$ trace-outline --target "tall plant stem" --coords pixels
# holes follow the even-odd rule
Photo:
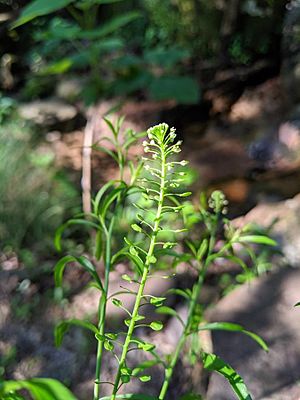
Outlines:
[[[163,147],[161,150],[161,168],[160,187],[160,191],[157,210],[153,230],[150,241],[149,248],[147,254],[143,272],[142,277],[136,299],[127,333],[119,363],[118,369],[115,380],[111,400],[115,400],[120,384],[121,376],[121,372],[122,368],[126,365],[126,359],[129,348],[134,330],[139,309],[143,295],[147,279],[151,264],[151,258],[154,252],[156,241],[157,234],[159,230],[159,226],[162,216],[162,209],[164,201],[165,194],[166,176],[166,157],[165,152]]]
[[[105,327],[106,309],[108,293],[109,282],[109,278],[111,262],[111,236],[113,228],[114,222],[114,218],[112,218],[109,229],[105,231],[106,237],[105,265],[104,291],[101,296],[99,301],[98,312],[98,327],[100,335],[104,335],[105,331]],[[94,400],[98,400],[100,396],[100,382],[101,374],[102,360],[104,341],[98,341],[96,361],[96,368],[94,388]]]
[[[177,345],[174,353],[170,363],[166,370],[165,375],[164,381],[159,395],[159,400],[164,400],[176,365],[179,357],[187,338],[189,334],[192,321],[195,311],[200,293],[203,283],[205,274],[200,274],[194,290],[190,304],[187,322],[183,332]]]
[[[165,375],[164,381],[159,395],[159,400],[164,400],[168,390],[171,379],[173,375],[174,369],[178,361],[181,352],[190,333],[194,314],[196,309],[197,303],[204,281],[208,265],[206,261],[203,266],[199,260],[198,263],[199,273],[198,279],[194,287],[190,303],[187,321],[183,332],[178,342],[174,352],[173,356],[169,365],[166,370]],[[214,232],[210,239],[207,260],[213,249],[215,241],[215,232]]]

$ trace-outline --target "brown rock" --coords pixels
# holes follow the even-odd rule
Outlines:
[[[248,337],[239,333],[219,332],[213,333],[214,352],[235,368],[242,377],[256,400],[262,399],[267,400],[284,388],[297,382],[300,376],[300,311],[292,306],[299,300],[300,270],[285,269],[278,272],[256,280],[249,284],[238,288],[221,300],[210,316],[211,321],[226,321],[240,324],[263,337],[269,346],[269,353],[265,353],[255,342]],[[230,400],[236,398],[228,384],[221,376],[213,374],[210,380],[207,399]],[[281,400],[285,397],[273,397],[277,399]]]
[[[234,223],[237,226],[243,226],[248,223],[254,223],[266,228],[272,227],[271,233],[278,242],[282,251],[286,262],[293,267],[298,267],[300,264],[300,207],[300,194],[291,199],[276,203],[264,203],[260,204],[254,208],[246,215],[235,220]]]

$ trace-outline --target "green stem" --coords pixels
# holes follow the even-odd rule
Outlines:
[[[193,318],[197,304],[197,300],[198,300],[203,283],[205,274],[201,273],[195,286],[194,287],[193,293],[190,304],[187,322],[183,333],[180,338],[179,342],[178,342],[174,353],[170,363],[166,370],[165,375],[164,381],[159,396],[159,400],[164,400],[176,365],[181,352],[188,336],[190,332],[190,329]]]
[[[192,297],[190,302],[188,315],[187,322],[185,326],[184,330],[178,342],[174,353],[170,363],[165,372],[165,376],[164,380],[159,396],[159,400],[164,400],[176,365],[178,361],[181,352],[190,333],[191,327],[197,304],[198,299],[205,279],[206,273],[208,267],[208,263],[206,261],[203,266],[199,260],[198,265],[200,272],[192,294]],[[213,231],[209,242],[209,248],[208,253],[206,260],[212,252],[214,247],[215,241],[215,231]]]
[[[111,221],[109,229],[106,233],[106,241],[105,264],[104,292],[100,298],[99,302],[98,311],[98,327],[100,335],[104,335],[105,331],[105,327],[106,309],[108,293],[109,281],[110,268],[111,262],[111,236],[114,223],[114,217]],[[102,341],[98,341],[96,361],[96,368],[94,388],[94,400],[98,400],[100,396],[100,378],[101,374],[102,358],[104,342]]]
[[[127,333],[119,363],[118,369],[115,380],[111,400],[115,400],[120,384],[121,376],[121,372],[122,368],[126,365],[126,359],[129,348],[132,338],[133,333],[135,328],[136,320],[143,295],[145,286],[149,272],[151,264],[150,260],[154,252],[156,241],[157,234],[159,230],[159,226],[162,216],[162,209],[164,201],[166,180],[166,158],[164,148],[161,148],[161,173],[160,192],[158,204],[153,231],[150,242],[142,277],[136,299]]]

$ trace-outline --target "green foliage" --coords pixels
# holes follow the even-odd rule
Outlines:
[[[6,381],[0,388],[0,394],[3,394],[5,399],[11,399],[9,398],[16,400],[23,399],[23,397],[17,394],[19,390],[24,389],[29,392],[34,400],[76,400],[75,396],[61,383],[56,380],[47,378],[34,378],[34,379],[15,381]]]
[[[93,201],[93,214],[71,220],[58,230],[56,238],[59,249],[62,232],[73,223],[88,226],[97,232],[98,241],[101,245],[98,260],[102,259],[105,265],[105,277],[102,281],[93,264],[85,257],[64,256],[55,266],[55,280],[58,285],[62,285],[63,271],[67,263],[76,262],[89,272],[94,284],[100,291],[98,327],[87,321],[70,320],[61,322],[56,329],[56,344],[60,344],[64,335],[71,325],[77,325],[87,329],[94,333],[98,342],[97,363],[94,396],[95,400],[100,397],[102,353],[105,349],[117,359],[118,366],[110,399],[127,398],[148,398],[141,395],[118,395],[119,388],[136,378],[145,383],[151,380],[151,375],[143,373],[145,369],[157,364],[163,364],[165,371],[165,377],[159,396],[159,400],[164,400],[177,362],[185,344],[201,330],[221,330],[244,333],[267,351],[267,345],[259,336],[237,324],[224,322],[208,323],[204,320],[202,307],[198,303],[199,295],[209,267],[218,259],[227,258],[241,266],[243,270],[248,271],[248,266],[242,258],[242,254],[235,254],[234,247],[236,243],[250,251],[254,261],[256,253],[250,248],[251,244],[267,246],[272,246],[276,244],[271,238],[252,230],[247,226],[241,229],[234,228],[226,217],[228,203],[222,192],[214,191],[208,200],[201,195],[197,208],[184,199],[192,193],[180,190],[185,181],[187,160],[178,161],[175,157],[181,150],[181,141],[176,141],[175,129],[169,129],[168,124],[160,124],[147,130],[148,140],[142,141],[146,156],[135,167],[128,159],[128,149],[140,136],[130,131],[126,132],[121,142],[121,119],[115,127],[110,120],[105,120],[112,132],[113,138],[103,138],[114,145],[115,149],[108,149],[98,143],[93,148],[107,153],[118,164],[120,172],[120,180],[110,181],[99,190]],[[166,256],[175,265],[181,262],[189,264],[198,275],[192,290],[173,288],[165,296],[154,296],[143,292],[152,271],[159,268]],[[136,329],[142,327],[150,329],[155,332],[163,329],[164,325],[160,320],[147,321],[141,307],[147,304],[155,308],[157,314],[171,316],[178,319],[183,326],[183,333],[173,354],[169,356],[160,356],[156,353],[154,344],[139,339],[136,335]],[[247,388],[235,371],[216,356],[203,353],[201,345],[191,347],[192,362],[202,357],[205,368],[216,371],[224,375],[240,399],[246,399]],[[126,259],[133,265],[133,273],[123,275],[122,279],[130,283],[135,282],[138,286],[137,292],[125,287],[108,297],[109,274],[115,264],[122,259]],[[111,302],[127,314],[124,324],[127,331],[125,335],[107,333],[105,329],[105,318],[107,303]],[[134,220],[126,225],[132,227],[122,243],[113,244],[112,239],[122,215],[126,210],[126,203],[131,201],[131,195],[138,198],[132,203],[137,210]],[[169,294],[174,294],[181,297],[187,302],[189,311],[187,321],[183,320],[173,308],[164,304]],[[146,352],[154,357],[137,366],[130,366],[126,355],[132,350]],[[136,298],[132,311],[126,308],[122,300],[122,294],[130,294]],[[173,250],[177,246],[179,233],[183,236],[187,249],[180,253]],[[130,165],[131,177],[128,184],[124,182],[124,169]],[[224,243],[221,248],[217,244],[220,225],[224,234]],[[185,398],[195,399],[202,398],[197,395],[187,394]],[[198,239],[193,239],[195,236],[191,230],[196,230]],[[189,226],[190,232],[185,228],[185,224]],[[183,217],[178,219],[178,214]]]
[[[1,124],[10,117],[13,113],[16,105],[14,100],[12,98],[3,96],[1,92],[0,93],[0,124]]]
[[[243,259],[243,254],[236,252],[235,247],[249,249],[254,260],[255,253],[251,246],[275,246],[275,242],[267,236],[251,230],[249,226],[237,229],[233,227],[226,216],[228,203],[222,191],[214,191],[208,200],[202,194],[197,205],[193,205],[186,199],[192,193],[184,190],[187,160],[177,160],[177,155],[181,150],[181,141],[177,141],[175,130],[164,123],[148,129],[147,139],[142,142],[146,156],[134,163],[128,159],[128,149],[142,136],[130,130],[123,132],[121,119],[114,125],[109,119],[105,120],[113,135],[103,139],[114,145],[113,149],[107,149],[98,143],[92,147],[109,154],[119,167],[120,178],[105,184],[94,197],[91,213],[78,215],[58,229],[56,240],[57,247],[61,250],[61,239],[74,225],[92,230],[97,264],[92,257],[67,254],[60,259],[54,268],[55,284],[63,287],[63,274],[66,266],[80,265],[90,276],[92,285],[99,289],[98,320],[96,326],[92,321],[73,319],[62,321],[55,327],[55,342],[59,347],[68,330],[73,326],[85,329],[93,335],[97,343],[96,368],[94,390],[94,400],[101,398],[102,385],[109,383],[112,387],[111,396],[101,399],[165,399],[179,358],[186,345],[190,344],[190,363],[201,360],[206,370],[218,372],[225,377],[239,400],[252,400],[244,382],[234,369],[215,355],[205,353],[197,337],[199,330],[222,330],[245,334],[266,351],[268,347],[261,337],[239,325],[226,322],[207,323],[204,318],[203,306],[199,303],[199,296],[209,268],[217,260],[228,258],[246,271],[250,268]],[[163,264],[164,257],[172,266],[183,262],[194,270],[195,281],[192,289],[172,288],[168,293],[157,296],[145,293],[146,283]],[[154,343],[140,339],[138,328],[142,327],[155,334],[164,328],[164,323],[158,319],[148,320],[143,313],[145,305],[153,307],[157,314],[177,318],[184,327],[173,354],[158,354]],[[36,400],[50,398],[59,400],[62,392],[65,400],[73,399],[72,395],[56,381],[47,380],[45,385],[38,380],[4,383],[5,393],[9,391],[15,396],[20,388],[27,388]],[[136,394],[118,394],[120,389],[136,378],[144,384],[151,381],[151,366],[160,365],[164,370],[164,380],[158,397]],[[121,258],[132,265],[132,271],[122,276],[123,280],[136,285],[134,290],[121,286],[118,292],[109,294],[110,273]],[[106,309],[110,302],[127,314],[122,332],[108,332],[106,324]],[[117,360],[117,368],[113,382],[101,382],[101,375],[104,350]],[[180,296],[187,303],[188,316],[183,320],[174,308],[165,304],[170,294]],[[126,226],[127,234],[122,241],[118,235],[126,210],[133,206],[137,210]],[[140,351],[145,360],[137,365],[127,356],[130,351]],[[133,309],[127,309],[122,299],[123,294],[129,294],[134,297]],[[182,399],[201,399],[200,395],[188,393]],[[99,261],[104,267],[104,277],[98,271]],[[218,245],[220,232],[223,232],[222,245]],[[125,182],[125,169],[131,171]],[[181,250],[176,249],[178,242],[182,243]]]
[[[252,399],[246,386],[243,380],[231,366],[227,364],[220,358],[214,354],[208,354],[203,352],[202,355],[203,364],[204,368],[210,371],[215,371],[224,376],[229,383],[236,395],[239,400],[250,400]]]
[[[51,149],[39,148],[39,141],[34,136],[30,128],[14,114],[12,121],[1,125],[0,130],[0,145],[1,149],[0,160],[0,195],[1,199],[0,210],[0,233],[2,250],[8,247],[18,251],[23,248],[31,249],[34,245],[36,250],[47,251],[52,248],[52,237],[56,227],[60,224],[67,208],[76,205],[76,192],[66,179],[54,166],[54,156]],[[41,245],[41,238],[45,239]]]
[[[183,72],[183,66],[190,57],[190,52],[182,46],[158,45],[154,44],[149,47],[143,45],[143,35],[140,30],[132,33],[131,38],[127,40],[126,31],[131,29],[130,26],[140,19],[145,8],[133,10],[123,7],[108,6],[112,1],[94,1],[57,0],[48,4],[40,0],[35,0],[24,7],[19,18],[13,24],[11,28],[15,29],[31,21],[35,24],[33,36],[35,44],[29,52],[27,58],[32,73],[27,82],[22,94],[27,97],[31,95],[38,96],[42,94],[53,86],[53,80],[63,74],[83,72],[86,78],[82,79],[84,88],[81,94],[87,103],[94,102],[101,95],[117,95],[128,94],[141,90],[146,91],[148,96],[157,100],[174,99],[180,103],[196,103],[199,99],[198,82]],[[138,55],[132,53],[131,48],[132,37],[139,37],[138,44],[141,49]],[[111,14],[105,10],[114,10],[112,17],[106,17]],[[61,16],[57,12],[62,10],[66,12]],[[46,22],[38,22],[42,16]]]

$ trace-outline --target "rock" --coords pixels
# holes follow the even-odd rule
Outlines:
[[[294,197],[295,198],[276,203],[263,203],[256,206],[248,213],[244,216],[236,219],[234,222],[235,226],[243,226],[247,223],[254,223],[262,227],[267,228],[272,227],[271,234],[277,241],[283,254],[286,263],[294,267],[300,267],[300,193]]]
[[[242,178],[248,175],[250,171],[257,165],[249,157],[246,146],[240,138],[230,134],[228,127],[219,126],[215,124],[211,124],[207,129],[203,136],[186,137],[183,148],[183,158],[187,158],[190,162],[191,167],[196,169],[199,173],[200,188],[202,189],[217,182],[224,181],[235,178]]]
[[[268,80],[262,84],[252,88],[247,88],[239,99],[232,106],[228,117],[230,122],[238,122],[256,120],[259,118],[264,118],[268,117],[273,119],[280,117],[284,108],[285,98],[282,93],[282,86],[280,80],[277,78],[273,78]]]
[[[83,90],[84,86],[84,82],[78,78],[69,78],[71,79],[66,79],[62,80],[57,84],[56,88],[55,93],[58,98],[71,103],[79,99],[79,97]]]
[[[209,316],[210,321],[224,321],[237,323],[258,334],[269,344],[269,353],[264,352],[253,340],[243,334],[228,332],[217,332],[213,333],[214,352],[227,362],[232,365],[243,378],[253,396],[257,400],[283,399],[285,397],[273,397],[281,390],[297,382],[300,376],[300,310],[292,306],[299,300],[300,270],[288,268],[255,280],[236,289],[223,299],[219,303]],[[236,399],[227,382],[219,375],[213,374],[210,379],[208,391],[207,400],[232,400]]]
[[[38,100],[28,103],[21,104],[18,109],[21,117],[32,122],[37,125],[49,130],[70,131],[83,124],[84,120],[82,116],[75,107],[60,100],[53,98],[54,99]]]

